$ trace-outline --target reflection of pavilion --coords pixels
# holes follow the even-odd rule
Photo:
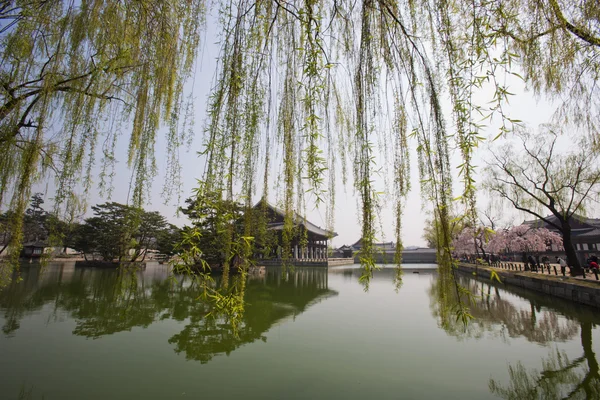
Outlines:
[[[249,278],[246,286],[244,299],[246,303],[241,323],[235,336],[230,326],[224,319],[214,318],[195,319],[191,314],[191,321],[182,331],[171,338],[169,342],[175,345],[176,353],[185,352],[187,358],[207,363],[216,355],[224,353],[228,354],[244,344],[259,340],[266,341],[264,334],[276,323],[290,317],[295,317],[307,310],[311,306],[337,294],[337,292],[327,289],[327,269],[311,267],[297,267],[293,269],[269,268],[264,276]]]

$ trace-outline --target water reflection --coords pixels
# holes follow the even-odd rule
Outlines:
[[[458,280],[461,287],[470,292],[472,301],[467,303],[468,311],[473,318],[468,325],[464,324],[444,311],[454,300],[456,296],[454,291],[448,290],[442,294],[443,289],[439,280],[433,281],[429,290],[432,314],[438,319],[440,326],[448,333],[461,339],[472,338],[480,338],[487,333],[506,341],[510,338],[523,337],[529,341],[544,344],[551,342],[563,342],[574,338],[579,330],[578,316],[582,318],[588,318],[592,316],[590,310],[584,310],[569,303],[558,301],[547,296],[541,296],[529,291],[521,291],[517,288],[502,288],[496,283],[491,281],[481,282],[461,275]],[[522,300],[516,302],[512,294],[523,294]],[[562,318],[560,314],[570,315],[570,318]],[[563,312],[557,314],[556,309]],[[444,297],[444,302],[439,300]]]
[[[215,314],[210,305],[200,300],[202,289],[189,277],[181,276],[171,279],[166,268],[158,265],[148,267],[146,271],[110,270],[79,268],[67,263],[52,265],[43,271],[36,267],[22,268],[23,282],[15,282],[0,292],[0,308],[4,315],[3,333],[8,336],[15,335],[20,327],[20,320],[44,307],[52,307],[51,320],[64,318],[64,313],[75,321],[74,335],[97,338],[136,328],[145,328],[157,321],[166,320],[179,321],[178,326],[183,328],[167,340],[177,353],[184,353],[186,358],[206,363],[219,354],[228,354],[244,344],[258,340],[266,340],[264,333],[280,320],[300,314],[313,304],[338,293],[328,289],[327,270],[315,268],[297,268],[293,270],[270,269],[262,275],[248,277],[245,288],[245,311],[235,333],[224,316]]]
[[[433,281],[429,290],[433,315],[438,319],[439,324],[447,333],[460,339],[473,338],[482,338],[486,333],[506,341],[510,338],[521,338],[543,345],[549,345],[574,339],[579,335],[583,354],[571,361],[565,352],[553,348],[541,362],[542,368],[529,370],[520,362],[508,366],[510,381],[506,386],[492,378],[489,382],[490,391],[497,396],[508,399],[585,399],[600,398],[600,383],[599,366],[592,345],[592,330],[600,321],[595,309],[514,287],[505,287],[490,281],[483,282],[472,278],[461,276],[459,280],[462,287],[471,292],[474,301],[469,304],[468,309],[474,319],[467,327],[459,321],[448,319],[444,320],[443,303],[439,300],[445,296],[446,302],[452,302],[453,291],[443,291],[439,280]]]
[[[528,371],[520,361],[515,366],[509,365],[510,383],[506,387],[491,378],[489,383],[490,391],[500,397],[508,399],[589,399],[600,398],[600,379],[598,362],[592,348],[592,322],[582,322],[580,326],[581,343],[583,350],[583,354],[574,360],[570,360],[564,352],[552,351],[547,358],[542,360],[542,370],[533,369]]]

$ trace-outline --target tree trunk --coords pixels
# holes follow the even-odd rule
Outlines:
[[[563,246],[567,257],[566,262],[570,268],[570,272],[571,276],[577,276],[583,274],[583,270],[580,264],[571,236],[571,228],[569,222],[561,219],[562,232],[563,238]]]

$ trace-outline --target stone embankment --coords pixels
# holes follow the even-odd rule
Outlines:
[[[355,262],[353,258],[329,258],[327,262],[329,267],[330,266],[336,266],[353,265]]]
[[[596,307],[600,307],[600,281],[592,280],[585,280],[578,278],[557,275],[541,274],[534,272],[530,272],[510,270],[488,267],[471,264],[460,263],[457,269],[461,272],[469,274],[475,274],[479,277],[490,279],[492,270],[496,272],[503,284],[516,286],[540,292],[561,298],[589,305]]]

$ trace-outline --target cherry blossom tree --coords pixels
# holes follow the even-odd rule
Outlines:
[[[559,137],[567,129],[550,125],[543,125],[538,132],[534,133],[521,129],[515,130],[515,138],[519,138],[521,151],[512,142],[497,150],[493,150],[491,159],[486,170],[487,176],[484,186],[495,196],[510,204],[518,210],[531,215],[560,232],[563,240],[563,246],[572,275],[580,275],[582,270],[572,238],[572,222],[575,217],[597,202],[596,194],[600,188],[600,179],[599,154],[589,151],[594,145],[585,139],[576,141],[571,149],[563,150],[557,141]],[[523,246],[528,247],[530,242],[523,242]]]
[[[475,245],[474,237],[474,232],[472,228],[465,228],[458,234],[454,237],[453,242],[454,251],[459,254],[469,255],[477,253],[477,248]]]
[[[542,252],[547,250],[550,245],[562,246],[562,239],[560,235],[545,228],[533,228],[527,225],[520,225],[504,230],[498,231],[490,240],[487,246],[487,251],[492,253],[509,252]]]
[[[487,247],[488,251],[493,254],[496,254],[508,251],[509,247],[509,229],[503,229],[495,232],[495,233],[490,240]]]
[[[466,227],[463,229],[454,237],[453,242],[454,251],[459,254],[475,254],[478,256],[486,257],[488,244],[495,232],[490,228],[485,226],[479,226],[475,228],[471,227]]]

